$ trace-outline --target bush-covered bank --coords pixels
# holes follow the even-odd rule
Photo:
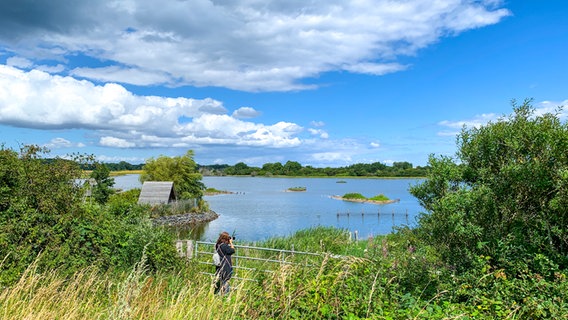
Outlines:
[[[57,269],[62,273],[72,274],[85,268],[96,267],[103,269],[128,269],[142,257],[142,251],[146,251],[148,266],[153,269],[170,268],[178,264],[175,250],[171,245],[173,238],[167,231],[152,226],[148,209],[136,204],[137,198],[136,190],[117,194],[104,193],[104,197],[98,197],[94,187],[91,198],[87,195],[88,187],[79,183],[82,171],[79,165],[82,161],[89,161],[89,157],[79,157],[73,161],[62,159],[54,159],[46,163],[41,157],[49,151],[36,146],[25,146],[18,152],[8,149],[0,149],[0,286],[10,285],[15,282],[31,263],[35,261],[35,270],[42,272]]]
[[[480,257],[475,267],[465,273],[457,274],[454,269],[442,262],[434,249],[420,242],[412,230],[403,229],[393,234],[352,243],[345,231],[324,227],[299,231],[290,237],[272,239],[255,245],[323,252],[321,262],[313,266],[283,265],[273,273],[260,277],[240,270],[239,277],[253,279],[257,281],[232,279],[233,290],[227,297],[213,295],[211,277],[200,273],[204,265],[189,261],[175,271],[149,272],[143,259],[128,272],[102,272],[93,268],[87,268],[65,277],[55,270],[38,273],[33,263],[18,282],[0,292],[4,319],[40,318],[47,319],[63,318],[68,319],[101,318],[128,319],[402,319],[540,319],[561,319],[568,313],[568,285],[565,272],[559,271],[555,277],[548,279],[533,273],[509,274],[493,267],[491,258]]]

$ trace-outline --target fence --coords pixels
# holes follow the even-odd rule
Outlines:
[[[248,275],[258,273],[271,273],[283,265],[296,265],[311,266],[321,262],[323,255],[319,253],[306,252],[291,250],[277,249],[260,247],[243,245],[235,245],[235,254],[232,255],[233,261],[233,278],[245,280],[254,280],[243,274],[245,270]],[[185,258],[194,260],[209,269],[209,271],[203,271],[204,274],[214,275],[214,266],[212,259],[215,243],[211,242],[188,240],[176,240],[176,248],[179,256]]]

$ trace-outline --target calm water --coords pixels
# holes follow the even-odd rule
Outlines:
[[[340,179],[330,178],[275,178],[253,177],[204,177],[203,181],[207,187],[234,192],[234,194],[228,194],[204,197],[211,209],[219,214],[219,218],[192,231],[190,236],[204,240],[215,240],[221,231],[227,231],[236,235],[237,239],[249,241],[256,241],[278,236],[287,236],[299,230],[315,226],[332,226],[357,232],[361,238],[392,232],[393,226],[414,225],[416,215],[423,210],[415,198],[408,193],[409,186],[419,183],[420,179],[341,179],[347,183],[336,183]],[[342,195],[350,192],[355,192],[371,197],[382,193],[392,199],[401,199],[398,203],[382,205],[354,203],[331,199],[330,195]],[[115,187],[125,189],[140,187],[137,175],[128,175],[115,178]],[[307,192],[285,192],[289,187],[307,187]]]

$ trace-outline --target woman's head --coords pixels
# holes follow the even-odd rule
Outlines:
[[[231,238],[230,234],[228,232],[224,231],[225,232],[220,233],[219,237],[217,241],[217,243],[221,243],[221,242],[225,243],[229,243]]]

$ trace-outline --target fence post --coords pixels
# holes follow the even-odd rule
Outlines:
[[[175,247],[176,245],[176,250],[178,254],[179,257],[184,257],[183,246],[183,242],[180,240],[176,240]]]
[[[191,240],[187,240],[186,256],[188,259],[192,259],[193,257],[194,242]]]

